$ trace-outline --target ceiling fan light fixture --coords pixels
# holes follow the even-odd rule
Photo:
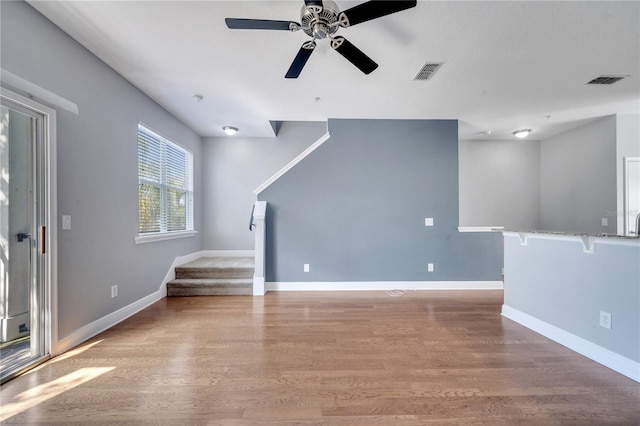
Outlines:
[[[530,134],[532,130],[530,129],[521,129],[513,132],[513,135],[518,138],[521,139],[525,138]]]
[[[228,135],[231,136],[235,135],[238,131],[239,129],[235,127],[229,126],[225,126],[221,129]]]

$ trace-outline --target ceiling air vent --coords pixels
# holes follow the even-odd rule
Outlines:
[[[437,71],[444,63],[425,63],[422,68],[421,68],[413,79],[414,80],[422,81],[431,79]]]
[[[587,84],[592,85],[609,85],[621,80],[624,79],[624,76],[600,76],[588,82]]]

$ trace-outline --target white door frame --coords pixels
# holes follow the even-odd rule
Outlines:
[[[636,215],[640,213],[640,211],[631,211],[634,206],[630,206],[631,192],[632,186],[630,183],[630,173],[631,163],[640,163],[640,157],[624,157],[623,179],[624,193],[624,210],[623,214],[624,218],[624,235],[630,235],[631,227],[635,228],[634,220],[635,222]],[[635,233],[633,235],[638,235],[639,230],[635,229]],[[632,189],[639,189],[636,187]]]
[[[42,115],[44,120],[43,127],[42,142],[39,149],[40,185],[41,191],[39,202],[45,206],[41,213],[40,224],[45,227],[44,234],[44,244],[41,240],[42,236],[38,235],[40,254],[44,251],[45,255],[40,257],[39,266],[43,275],[44,287],[44,302],[45,306],[42,326],[45,332],[44,349],[51,356],[58,355],[58,325],[57,258],[57,181],[56,122],[56,111],[29,98],[0,87],[0,94],[2,98]],[[39,234],[43,232],[39,230]]]

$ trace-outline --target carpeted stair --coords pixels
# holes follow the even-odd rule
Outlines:
[[[205,257],[175,268],[176,279],[167,284],[167,296],[204,296],[227,295],[253,295],[254,257]]]

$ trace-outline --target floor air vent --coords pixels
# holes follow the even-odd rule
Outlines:
[[[425,63],[413,79],[414,80],[422,81],[431,79],[433,76],[442,65],[444,63]]]
[[[587,84],[592,85],[609,85],[621,80],[624,79],[624,76],[600,76],[588,82]]]

